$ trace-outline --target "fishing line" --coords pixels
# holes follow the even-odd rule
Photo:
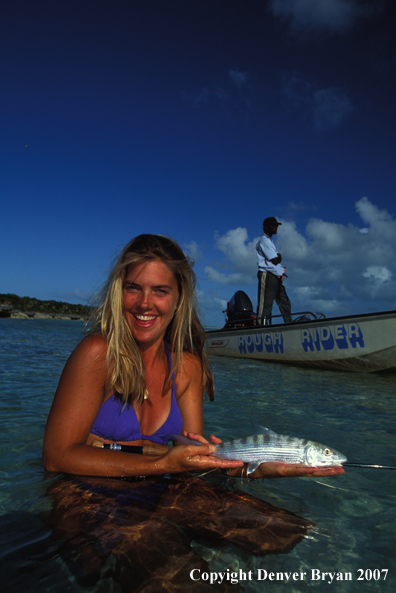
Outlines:
[[[214,469],[209,470],[206,472],[202,473],[197,476],[199,478],[203,477],[213,472],[217,471],[218,468],[214,468]]]
[[[341,490],[347,492],[354,492],[351,490],[342,488],[335,486],[331,486],[333,485],[323,483],[317,480],[314,480],[314,482],[320,485],[328,487],[334,489]]]
[[[345,462],[341,465],[344,467],[353,467],[368,468],[381,469],[396,470],[396,466],[383,465],[371,464],[367,464],[351,462]]]

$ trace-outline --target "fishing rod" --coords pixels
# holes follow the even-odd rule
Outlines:
[[[98,440],[94,440],[91,445],[100,448],[144,455],[162,455],[168,452],[171,447],[164,445],[147,445],[141,446],[127,445],[123,445],[116,443],[105,443]],[[373,464],[367,464],[355,462],[344,462],[341,467],[353,467],[366,468],[379,469],[396,470],[396,466]]]
[[[105,443],[99,440],[95,440],[90,444],[93,446],[99,448],[107,449],[126,452],[131,453],[147,455],[162,455],[168,452],[170,448],[169,446],[159,444],[153,445],[136,446],[132,445],[123,445],[116,443]]]
[[[351,467],[370,468],[379,469],[396,470],[396,466],[383,465],[373,464],[369,464],[350,462],[345,462],[341,465],[344,467]]]

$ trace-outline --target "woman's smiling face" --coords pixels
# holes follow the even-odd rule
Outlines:
[[[177,282],[173,273],[161,260],[151,260],[128,268],[123,287],[123,299],[124,313],[135,340],[141,348],[148,347],[163,340],[167,328],[177,308],[179,300],[179,294]]]

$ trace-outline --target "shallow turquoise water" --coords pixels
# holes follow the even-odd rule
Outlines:
[[[155,589],[135,588],[133,578],[127,588],[110,553],[98,572],[83,570],[86,541],[101,556],[100,539],[83,522],[76,527],[64,522],[61,530],[48,522],[48,514],[57,515],[52,490],[61,478],[45,473],[41,464],[41,445],[46,420],[59,377],[67,357],[80,338],[83,326],[80,322],[0,319],[0,572],[8,588],[17,593],[24,591],[150,591]],[[267,587],[277,591],[341,591],[394,591],[396,583],[395,545],[396,541],[396,471],[388,471],[350,468],[345,475],[330,479],[286,479],[247,483],[219,478],[223,488],[248,493],[312,522],[315,528],[288,553],[256,556],[229,544],[215,545],[209,538],[191,542],[196,557],[203,558],[212,572],[241,570],[247,576],[250,570],[253,578],[234,585],[228,583],[224,590],[261,591]],[[205,402],[206,433],[212,432],[225,439],[244,436],[253,433],[252,423],[257,422],[278,432],[313,439],[334,447],[355,461],[388,464],[396,464],[396,401],[395,394],[396,376],[353,374],[302,369],[250,361],[213,357],[212,362],[216,380],[216,402]],[[300,581],[258,581],[256,577],[266,571],[275,573],[306,572],[306,577]],[[312,570],[335,573],[341,578],[351,574],[353,581],[314,580]],[[216,586],[203,581],[189,581],[184,586],[195,591],[217,590]],[[130,548],[125,554],[135,554]]]

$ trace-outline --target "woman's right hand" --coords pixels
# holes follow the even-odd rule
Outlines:
[[[203,444],[198,446],[194,445],[181,445],[173,447],[158,462],[158,466],[159,472],[168,473],[177,473],[187,471],[195,471],[221,469],[229,469],[243,467],[243,462],[238,460],[221,460],[211,455],[215,450],[215,445],[207,442],[204,438],[199,435],[194,435],[197,441]],[[192,438],[192,434],[188,433],[189,438]]]

